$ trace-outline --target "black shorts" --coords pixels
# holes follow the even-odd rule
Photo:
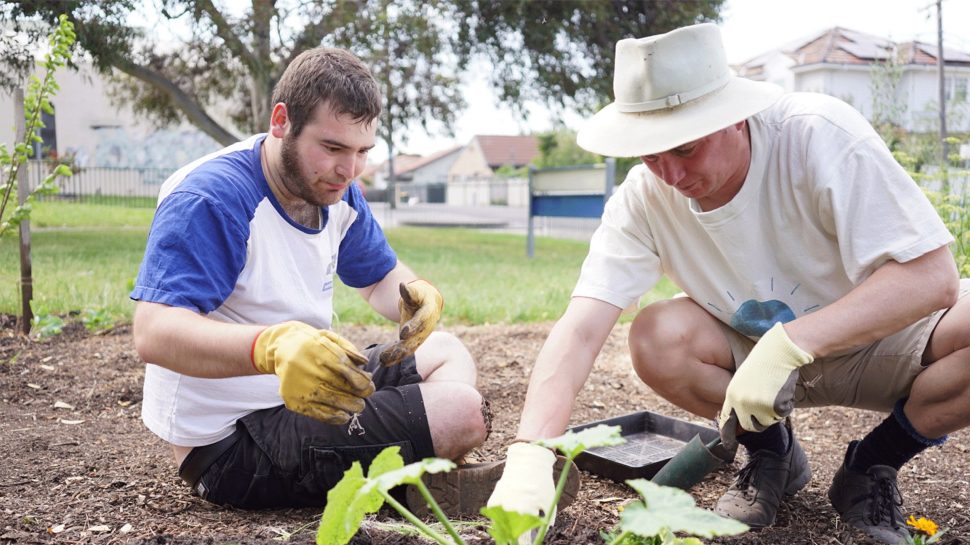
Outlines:
[[[371,461],[387,446],[397,445],[406,464],[435,455],[426,413],[418,384],[422,381],[412,357],[395,366],[382,368],[377,360],[379,349],[369,346],[367,370],[373,373],[373,380],[377,391],[366,400],[366,409],[345,425],[330,425],[291,411],[282,406],[256,411],[238,420],[234,443],[205,470],[193,490],[204,499],[217,504],[249,509],[285,507],[321,507],[325,504],[327,491],[335,485],[354,461],[361,461],[365,474]],[[184,476],[186,465],[200,459],[209,446],[194,448],[182,463],[179,474]]]

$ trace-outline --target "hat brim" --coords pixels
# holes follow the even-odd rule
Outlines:
[[[782,96],[784,90],[775,84],[760,82],[733,76],[729,83],[719,90],[706,96],[676,107],[647,112],[627,113],[618,111],[614,103],[607,106],[592,117],[577,133],[577,144],[588,151],[601,155],[616,157],[637,157],[662,152],[703,137],[743,120],[770,107]]]

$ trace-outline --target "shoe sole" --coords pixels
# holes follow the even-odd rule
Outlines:
[[[504,460],[495,462],[468,464],[446,473],[425,474],[421,479],[446,516],[450,518],[475,516],[480,515],[480,509],[485,506],[504,470]],[[571,464],[564,490],[557,507],[560,512],[574,501],[578,493],[581,479],[579,471],[575,464]],[[431,515],[431,511],[417,487],[409,484],[406,490],[406,500],[408,508],[417,516],[423,518]],[[567,459],[558,455],[553,472],[553,480],[557,482]]]

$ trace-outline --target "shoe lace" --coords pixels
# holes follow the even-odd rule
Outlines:
[[[762,460],[762,456],[751,456],[748,461],[739,472],[735,481],[734,487],[740,491],[745,497],[749,497],[754,491],[752,484],[755,476],[758,472],[757,469]]]
[[[901,513],[901,507],[903,503],[900,491],[895,480],[890,478],[879,478],[871,489],[869,496],[869,505],[868,514],[870,521],[873,525],[879,525],[884,519],[893,528],[899,528],[897,512]]]

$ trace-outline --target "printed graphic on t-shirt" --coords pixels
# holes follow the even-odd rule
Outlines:
[[[713,302],[707,301],[708,306],[721,313],[730,314],[729,325],[738,332],[746,336],[755,338],[760,337],[765,333],[777,322],[786,323],[792,321],[797,317],[792,305],[798,306],[798,292],[800,285],[796,285],[789,290],[778,290],[783,292],[778,296],[789,301],[787,302],[774,297],[762,299],[750,298],[743,301],[733,310],[721,308]],[[801,309],[801,313],[809,312],[818,308],[819,304],[809,304]],[[732,303],[736,303],[739,299],[729,290],[724,291]],[[775,290],[775,279],[771,277],[768,287],[772,294]]]

